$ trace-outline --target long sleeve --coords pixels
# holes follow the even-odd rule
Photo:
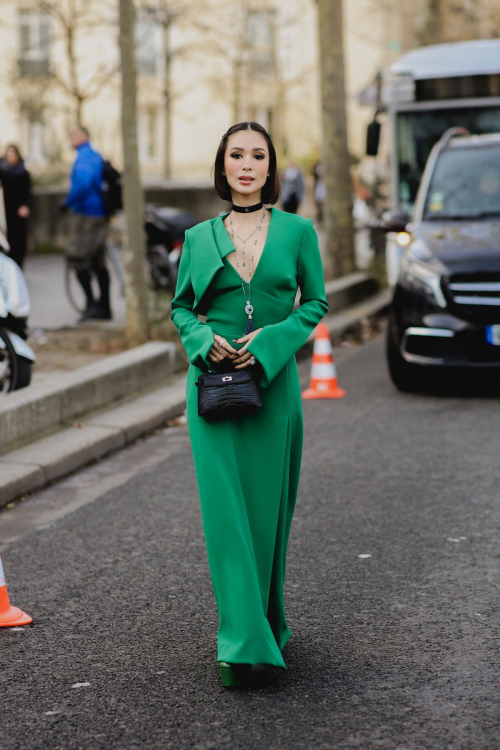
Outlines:
[[[92,189],[96,179],[92,163],[86,162],[81,158],[76,160],[71,175],[71,183],[70,190],[66,199],[65,203],[68,207],[73,208],[79,205],[83,199],[87,196]]]
[[[261,364],[264,372],[260,383],[261,387],[267,387],[291,358],[306,342],[310,334],[329,309],[326,297],[323,268],[317,237],[311,220],[309,220],[302,238],[298,261],[298,283],[301,290],[300,306],[291,313],[286,320],[276,324],[265,326],[250,342],[247,348]]]
[[[207,358],[208,354],[214,343],[214,336],[211,328],[199,320],[193,310],[195,297],[191,277],[191,256],[188,239],[186,235],[182,253],[175,297],[171,304],[172,309],[171,318],[179,332],[181,340],[189,360],[194,365],[204,370],[210,369],[210,364]]]

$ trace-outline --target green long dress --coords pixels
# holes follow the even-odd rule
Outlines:
[[[328,309],[317,237],[311,221],[273,208],[264,249],[253,275],[251,293],[255,329],[262,328],[247,348],[262,365],[261,392],[263,407],[258,413],[236,420],[210,422],[198,416],[196,381],[201,372],[214,367],[208,358],[216,332],[236,347],[232,340],[242,336],[248,319],[239,275],[226,256],[235,250],[220,217],[198,224],[186,233],[175,299],[172,303],[172,316],[191,364],[187,380],[187,416],[199,489],[210,570],[219,614],[218,661],[285,666],[281,652],[290,635],[284,612],[283,589],[287,545],[299,481],[303,432],[301,397],[295,355]],[[301,291],[300,307],[293,309],[298,286]],[[205,324],[198,319],[197,314],[208,316]]]

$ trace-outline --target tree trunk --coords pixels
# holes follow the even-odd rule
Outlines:
[[[172,174],[171,163],[171,149],[172,127],[172,108],[171,85],[171,65],[170,42],[169,27],[165,26],[163,31],[164,43],[164,102],[165,106],[164,157],[164,174],[166,179],[170,179]]]
[[[232,124],[237,124],[240,120],[241,106],[240,91],[242,83],[242,65],[241,60],[239,57],[239,51],[236,51],[237,57],[233,63],[232,75],[233,97],[232,107],[233,111]]]
[[[442,32],[442,0],[423,0],[421,3],[420,12],[417,16],[417,27],[416,32],[419,45],[427,45],[441,42]]]
[[[120,30],[119,37],[122,75],[121,98],[121,120],[124,164],[123,189],[125,220],[124,254],[126,301],[127,307],[125,333],[129,346],[135,346],[145,343],[149,337],[149,331],[147,307],[147,288],[145,274],[145,246],[143,224],[144,219],[143,196],[139,164],[137,135],[136,72],[134,41],[135,8],[132,0],[119,0],[120,16]]]
[[[355,269],[352,206],[352,185],[350,171],[350,158],[347,140],[347,121],[345,99],[342,12],[342,0],[317,0],[319,15],[319,27],[323,128],[323,159],[325,174],[326,197],[324,210],[326,234],[326,272],[329,277],[347,274]]]

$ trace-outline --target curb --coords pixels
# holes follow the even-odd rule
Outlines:
[[[379,286],[376,280],[371,276],[364,272],[354,272],[325,283],[326,296],[329,304],[329,315],[342,311],[376,294],[379,290]]]
[[[23,494],[36,490],[61,477],[130,443],[138,437],[164,424],[170,419],[183,413],[185,406],[185,373],[154,391],[135,398],[129,402],[94,416],[86,422],[74,427],[68,427],[23,447],[0,456],[0,507]]]
[[[34,385],[9,395],[0,405],[0,452],[21,446],[63,427],[89,413],[101,409],[134,393],[143,391],[165,381],[167,377],[185,366],[186,359],[172,342],[150,342],[144,345],[103,359],[73,371],[54,374],[49,383]]]
[[[364,319],[374,315],[382,311],[390,305],[392,298],[392,290],[388,288],[384,288],[371,297],[356,305],[354,305],[334,315],[328,314],[322,321],[327,325],[330,337],[335,338],[341,336],[354,326]],[[314,330],[304,346],[297,355],[298,359],[307,357],[312,353],[314,344]]]
[[[184,413],[186,402],[185,387],[186,373],[175,377],[160,387],[131,399],[127,402],[92,415],[75,427],[68,427],[16,450],[0,456],[0,508],[25,493],[39,489],[88,463],[123,447],[164,424],[169,420]],[[384,288],[371,297],[336,314],[326,316],[324,320],[332,337],[339,336],[363,319],[379,312],[390,304],[391,290]],[[299,360],[309,356],[313,346],[315,334],[311,334],[306,345],[296,354]]]

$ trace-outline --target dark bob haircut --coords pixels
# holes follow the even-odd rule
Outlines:
[[[5,155],[9,149],[11,149],[15,152],[18,159],[18,161],[23,161],[23,158],[21,154],[20,150],[16,144],[12,143],[8,144],[5,150]]]
[[[227,201],[232,201],[231,189],[224,174],[224,159],[229,137],[236,132],[246,130],[252,130],[259,133],[265,138],[269,152],[269,176],[262,190],[262,204],[274,204],[279,200],[281,189],[277,167],[277,161],[275,148],[270,135],[264,127],[254,121],[250,122],[241,122],[231,126],[223,136],[218,148],[213,168],[214,182],[216,191],[220,198]]]

